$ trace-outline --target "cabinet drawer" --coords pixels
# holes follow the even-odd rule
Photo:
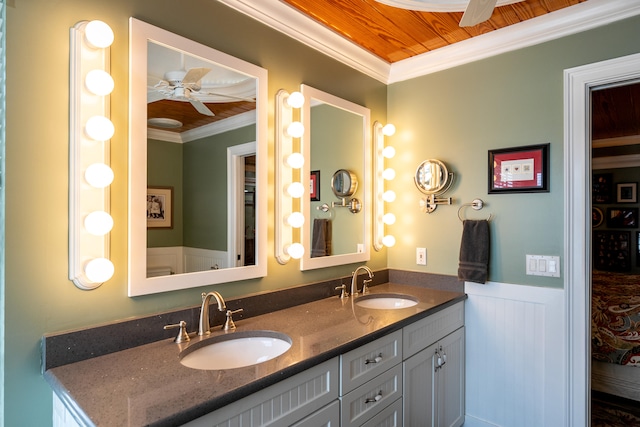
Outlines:
[[[397,364],[401,362],[402,358],[402,331],[397,331],[345,354],[341,355],[341,395],[344,395]]]
[[[393,403],[389,406],[383,410],[373,418],[363,425],[363,427],[401,427],[403,424],[403,416],[402,399],[398,399]]]
[[[347,394],[341,397],[341,427],[350,427],[361,426],[365,422],[373,417],[384,409],[392,402],[401,397],[402,393],[402,365],[397,365],[369,382]]]
[[[205,427],[247,427],[291,425],[325,406],[338,397],[338,358],[334,358],[246,397],[190,422],[184,425],[192,427],[200,426]]]
[[[292,426],[293,427],[339,427],[340,417],[339,401],[337,400],[333,402],[333,403],[314,413]]]
[[[464,302],[460,302],[452,306],[438,312],[403,328],[403,335],[402,339],[403,345],[403,359],[406,359],[420,351],[464,325]]]

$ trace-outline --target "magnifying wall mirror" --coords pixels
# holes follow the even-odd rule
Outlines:
[[[193,41],[131,18],[130,23],[130,97],[129,230],[129,295],[134,296],[260,277],[266,275],[266,185],[267,71],[259,67]]]
[[[370,110],[364,107],[303,84],[300,88],[306,100],[302,113],[302,119],[305,130],[302,140],[303,152],[306,160],[302,174],[308,179],[310,172],[320,176],[319,186],[314,193],[320,195],[312,200],[307,196],[303,205],[303,212],[307,220],[302,228],[301,241],[306,250],[300,264],[302,270],[306,270],[367,261],[370,257],[371,180],[370,163]],[[353,213],[349,210],[350,203],[335,204],[335,199],[357,198],[361,206],[358,213]]]

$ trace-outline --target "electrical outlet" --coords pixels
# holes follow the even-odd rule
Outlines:
[[[416,251],[416,264],[421,265],[426,265],[426,248],[417,248]]]
[[[357,244],[357,248],[356,252],[359,253],[363,253],[364,251],[364,244],[360,243]]]

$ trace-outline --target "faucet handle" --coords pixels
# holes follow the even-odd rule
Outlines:
[[[344,284],[341,284],[341,286],[335,288],[335,290],[341,290],[339,297],[341,299],[347,298],[349,296],[346,290],[347,288],[348,287]]]
[[[372,282],[372,279],[364,279],[363,281],[362,294],[365,294],[369,292],[368,286],[367,285]]]
[[[226,313],[226,320],[224,324],[222,329],[225,331],[231,331],[236,329],[236,326],[232,318],[232,315],[238,313],[243,312],[242,308],[235,310],[227,310]]]
[[[174,340],[175,343],[181,343],[190,341],[190,338],[186,330],[187,323],[185,321],[181,321],[177,324],[164,325],[164,329],[167,330],[177,328],[179,328],[179,332],[175,339]]]

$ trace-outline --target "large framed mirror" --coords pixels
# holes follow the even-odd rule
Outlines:
[[[305,248],[305,253],[300,263],[301,270],[307,270],[368,261],[370,257],[371,179],[370,109],[306,85],[300,85],[306,101],[301,113],[305,131],[302,140],[302,150],[306,160],[302,173],[307,181],[312,173],[317,180],[313,200],[306,195],[302,208],[306,219],[301,234],[301,242]],[[357,200],[362,207],[356,212],[351,203],[346,203],[347,198],[337,196],[332,187],[338,180],[333,179],[338,171],[340,176],[350,176],[350,182],[358,180],[348,200]]]
[[[129,145],[129,297],[266,276],[267,100],[267,70],[183,37],[132,18],[130,22],[130,122]]]

